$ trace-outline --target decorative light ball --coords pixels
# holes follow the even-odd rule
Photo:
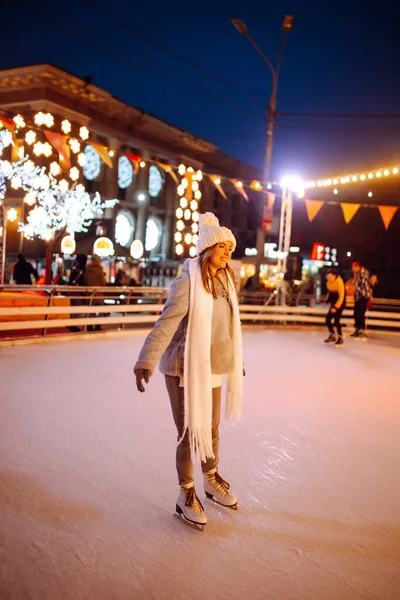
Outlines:
[[[29,145],[31,145],[35,143],[36,139],[36,132],[32,130],[30,130],[26,133],[25,138],[25,142]]]
[[[69,120],[66,119],[62,121],[61,126],[63,133],[68,134],[70,133],[72,128],[71,124]]]
[[[175,242],[180,243],[182,240],[182,233],[180,232],[176,232],[174,238]]]
[[[42,153],[42,143],[40,142],[36,142],[34,145],[33,151],[36,156],[40,156]]]
[[[114,150],[109,150],[109,155],[111,158],[114,157],[115,153]]]
[[[34,117],[34,121],[36,125],[40,126],[44,125],[45,121],[45,114],[42,112],[38,112]]]
[[[44,120],[44,124],[48,127],[50,128],[51,127],[54,125],[54,118],[52,114],[51,113],[47,113],[45,116]]]
[[[14,122],[17,128],[17,129],[21,129],[25,127],[26,124],[22,115],[18,114],[13,119]]]
[[[143,161],[141,161],[139,165],[141,168],[144,168],[146,165],[147,164]]]
[[[182,219],[184,214],[184,212],[182,208],[178,208],[176,211],[176,216],[178,219]]]
[[[8,178],[12,171],[12,166],[10,162],[6,160],[4,161],[2,161],[2,171],[4,176]]]
[[[50,144],[47,142],[45,142],[42,146],[42,152],[46,157],[50,157],[52,153],[53,150],[51,144]]]
[[[178,231],[182,231],[185,227],[185,226],[182,220],[178,220],[180,221],[177,221],[176,227]]]
[[[197,243],[198,239],[198,235],[196,234],[195,233],[192,237],[192,242],[195,246]]]
[[[181,182],[182,187],[185,189],[187,189],[188,185],[188,181],[186,177],[184,177]]]
[[[32,206],[36,203],[36,196],[35,192],[31,191],[29,192],[27,192],[24,198],[24,201],[27,205]]]
[[[16,209],[14,208],[10,208],[7,212],[7,217],[8,221],[13,222],[15,222],[16,221],[18,217],[18,213]]]
[[[199,229],[199,227],[197,223],[193,223],[191,227],[193,233],[196,234],[198,233]]]
[[[197,181],[201,181],[203,178],[203,174],[201,170],[198,170],[196,174],[196,177]]]
[[[188,201],[184,196],[182,199],[181,197],[180,204],[181,208],[186,209],[188,205]]]
[[[86,163],[83,169],[83,173],[86,178],[91,181],[95,179],[100,175],[101,169],[101,162],[100,157],[96,150],[90,145],[87,145],[84,150],[84,154],[86,159]]]
[[[194,170],[191,166],[187,168],[187,171],[191,173],[194,173]]]
[[[190,209],[193,211],[197,211],[198,207],[198,202],[196,200],[192,200],[190,203]]]
[[[193,211],[192,218],[193,222],[197,223],[198,221],[199,223],[199,214],[196,210],[194,213]]]
[[[80,173],[78,168],[76,167],[72,167],[70,170],[69,175],[72,181],[76,181],[79,179]]]
[[[186,220],[190,220],[192,215],[192,211],[191,213],[190,209],[186,209],[184,213],[184,219]]]
[[[197,253],[196,248],[195,246],[191,246],[189,252],[190,256],[193,258],[195,257]]]
[[[194,194],[194,198],[199,201],[200,199],[201,201],[202,195],[202,194],[200,190],[196,190]]]
[[[69,187],[68,181],[64,179],[59,182],[59,188],[62,193],[66,193],[68,191]]]
[[[62,253],[69,255],[73,254],[75,252],[76,248],[76,243],[74,237],[70,235],[65,235],[61,242],[61,249]]]
[[[199,190],[199,183],[196,181],[192,181],[192,190],[195,192]]]
[[[35,170],[35,165],[33,161],[29,160],[24,163],[24,171],[29,174]]]
[[[183,176],[185,174],[186,170],[186,168],[184,164],[180,164],[178,168],[178,171],[179,175]]]
[[[76,139],[73,138],[69,140],[69,144],[73,153],[78,154],[76,153],[80,152],[80,147],[81,149],[80,142]]]
[[[86,140],[89,138],[89,131],[87,127],[86,126],[82,126],[79,131],[79,136],[80,134],[81,139],[85,141]]]
[[[77,161],[79,165],[79,166],[84,167],[86,163],[86,157],[84,153],[80,153],[79,155],[78,153]]]
[[[54,176],[58,176],[61,172],[61,168],[59,164],[55,161],[53,161],[50,165],[50,173]]]
[[[130,250],[131,256],[136,260],[140,259],[143,255],[144,251],[143,243],[139,240],[134,240],[132,243]]]
[[[179,244],[175,247],[175,251],[178,256],[182,255],[184,250],[183,246],[181,245],[183,244]]]
[[[76,188],[75,188],[78,193],[84,193],[85,191],[85,186],[81,183],[77,185]]]
[[[129,187],[132,183],[134,175],[134,170],[131,161],[125,156],[120,156],[118,162],[118,185],[120,189],[125,189]]]
[[[184,239],[186,244],[191,244],[192,240],[192,235],[189,233],[186,234]]]
[[[17,190],[21,188],[22,182],[21,177],[18,176],[14,176],[11,180],[11,187],[15,190]]]
[[[177,192],[179,196],[183,196],[185,193],[185,188],[181,185],[179,185],[177,189]]]

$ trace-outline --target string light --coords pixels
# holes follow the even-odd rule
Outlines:
[[[368,194],[368,197],[372,197],[373,195],[374,194],[370,191]]]
[[[146,166],[146,163],[143,161],[140,162],[140,167],[143,168]]]
[[[198,233],[199,229],[199,228],[198,224],[194,222],[191,227],[193,233],[196,234]]]
[[[184,213],[183,209],[179,207],[176,211],[176,216],[178,219],[182,219],[184,214]]]
[[[191,246],[189,250],[189,253],[192,258],[194,258],[195,257],[197,253],[196,248],[195,246]]]
[[[388,169],[385,169],[384,172],[384,176],[388,176],[390,173]]]
[[[70,133],[72,128],[71,124],[69,120],[66,119],[62,121],[61,126],[63,133],[68,134]]]
[[[379,171],[376,172],[376,177],[379,178],[382,176],[382,173]]]
[[[23,168],[26,173],[32,173],[35,169],[35,165],[33,161],[29,160],[27,160],[24,164]]]
[[[182,240],[182,233],[180,232],[176,232],[174,238],[175,242],[180,243]]]
[[[236,184],[237,187],[239,188],[243,188],[243,183],[241,181],[237,181]]]
[[[69,184],[67,180],[64,179],[59,182],[59,188],[62,193],[66,193],[67,192],[69,188]]]
[[[176,224],[176,227],[178,231],[182,231],[185,227],[183,222],[182,220],[178,220]]]
[[[18,114],[13,119],[14,122],[17,128],[17,129],[21,129],[25,127],[26,125],[24,118],[23,119],[22,115]]]
[[[189,245],[190,243],[191,245],[192,239],[192,235],[189,233],[188,232],[185,236],[185,243]]]
[[[193,211],[197,211],[198,207],[198,202],[196,200],[192,200],[190,204],[190,209]]]
[[[35,192],[31,191],[32,192],[27,192],[24,198],[24,201],[27,205],[32,206],[36,203],[37,197]]]
[[[20,176],[16,175],[11,180],[11,187],[15,190],[17,190],[21,188],[22,184],[22,180]]]
[[[184,198],[181,198],[180,203],[180,207],[184,209],[186,209],[188,205],[188,199],[187,201],[186,197],[182,197]]]
[[[18,213],[16,209],[14,208],[10,208],[7,212],[7,217],[8,221],[13,222],[15,222],[16,221],[18,217]]]
[[[70,170],[70,171],[69,175],[72,181],[76,181],[78,180],[80,175],[79,170],[77,167],[72,167]]]
[[[54,124],[54,118],[52,114],[50,113],[46,113],[40,112],[35,115],[34,120],[34,121],[36,125],[41,126],[46,125],[44,126],[51,128]]]
[[[80,153],[79,155],[78,153],[77,161],[79,165],[79,166],[84,167],[86,164],[86,157],[84,153]]]
[[[81,194],[85,192],[85,188],[83,184],[79,184],[75,186],[77,187],[75,188],[77,192]]]
[[[81,126],[79,132],[80,138],[84,141],[86,141],[89,137],[89,131],[87,127],[85,126]]]
[[[192,190],[195,192],[199,190],[199,183],[196,181],[192,181]]]
[[[180,164],[178,168],[178,171],[179,175],[183,176],[185,174],[186,170],[186,169],[185,165],[181,164]]]
[[[109,150],[109,155],[110,157],[114,157],[115,153],[114,150]]]
[[[196,211],[192,213],[192,219],[196,224],[199,220],[199,213]]]
[[[25,141],[28,145],[32,145],[35,143],[36,139],[36,132],[32,130],[30,130],[26,133],[25,137]]]
[[[191,219],[192,213],[189,209],[186,209],[184,213],[184,219],[187,221]]]
[[[338,188],[337,190],[336,187],[333,191],[333,192],[335,195],[339,194]]]
[[[182,245],[183,244],[179,244],[175,247],[175,251],[178,256],[182,255],[184,251],[184,249]]]
[[[69,144],[71,148],[72,152],[76,154],[80,152],[80,150],[81,146],[79,141],[76,139],[72,138],[69,140]]]
[[[217,177],[214,181],[216,185],[221,185],[221,179]]]
[[[194,194],[194,198],[198,201],[201,200],[202,196],[202,194],[200,190],[196,190]]]
[[[50,165],[50,173],[54,176],[58,176],[61,172],[61,168],[58,162],[53,161]]]

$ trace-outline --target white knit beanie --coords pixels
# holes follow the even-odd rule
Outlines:
[[[199,223],[199,228],[198,239],[196,247],[198,257],[205,249],[206,249],[222,242],[231,242],[233,245],[233,251],[236,247],[236,240],[231,230],[225,227],[220,226],[218,218],[212,213],[208,212],[200,216]]]

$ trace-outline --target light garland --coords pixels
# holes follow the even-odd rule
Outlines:
[[[348,174],[324,179],[305,181],[304,186],[305,189],[315,188],[319,188],[335,186],[336,190],[338,185],[343,185],[374,180],[375,179],[380,180],[389,177],[399,175],[400,171],[399,165],[394,167],[390,167],[369,171]]]
[[[200,201],[202,196],[199,184],[203,177],[203,173],[199,170],[195,173],[193,168],[181,164],[178,168],[178,172],[182,179],[177,187],[177,191],[179,199],[179,205],[176,211],[176,231],[174,237],[176,243],[175,250],[176,256],[181,256],[187,252],[191,257],[196,257],[196,249],[199,215],[198,210]]]

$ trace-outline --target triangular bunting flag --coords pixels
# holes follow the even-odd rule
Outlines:
[[[319,200],[305,200],[305,203],[308,216],[310,222],[312,222],[319,212],[324,202]]]
[[[171,166],[172,165],[164,164],[166,163],[157,162],[156,164],[161,168],[173,178],[176,184],[179,184],[179,181],[176,175]]]
[[[247,202],[249,202],[249,199],[243,187],[243,183],[237,180],[231,180],[236,189],[242,196],[245,200]]]
[[[16,143],[15,124],[13,120],[4,117],[0,117],[0,121],[7,130],[11,132],[14,145]]]
[[[62,134],[44,130],[44,134],[48,141],[53,147],[59,155],[61,167],[66,170],[71,168],[70,153],[70,147],[67,143],[67,136]]]
[[[132,162],[134,166],[134,171],[136,175],[139,169],[139,164],[141,161],[142,160],[140,156],[139,155],[135,155],[128,153],[126,153],[125,156]]]
[[[273,209],[276,197],[276,194],[269,192],[267,193],[268,207],[271,211]]]
[[[224,191],[221,186],[221,180],[218,176],[212,175],[209,176],[209,177],[216,187],[224,199],[227,200],[227,197]]]
[[[357,212],[360,207],[360,204],[346,203],[341,203],[341,205],[344,217],[346,224],[349,224]]]
[[[93,142],[89,142],[90,145],[96,150],[100,157],[103,161],[109,168],[113,168],[113,166],[111,158],[109,154],[109,149],[105,146]]]
[[[394,206],[378,206],[379,211],[386,230],[388,230],[389,227],[392,220],[398,209],[398,207]]]

